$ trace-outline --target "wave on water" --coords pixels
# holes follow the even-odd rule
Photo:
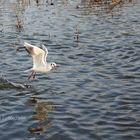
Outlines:
[[[0,78],[0,90],[2,90],[10,88],[23,89],[31,88],[31,86],[26,84],[19,83],[11,81],[10,81],[4,77],[2,75]]]

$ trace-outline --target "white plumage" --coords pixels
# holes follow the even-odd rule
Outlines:
[[[38,72],[42,72],[46,73],[55,68],[56,67],[57,67],[56,63],[52,62],[53,63],[47,63],[46,60],[48,53],[48,52],[47,48],[43,45],[42,44],[42,48],[40,48],[36,46],[30,44],[26,42],[24,42],[24,46],[27,51],[32,57],[33,63],[33,67],[30,69],[32,73],[30,74],[32,75],[29,75],[28,79],[31,79],[31,77],[35,78],[35,73]]]

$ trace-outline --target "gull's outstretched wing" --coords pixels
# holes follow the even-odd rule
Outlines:
[[[46,62],[46,59],[48,55],[48,50],[42,43],[42,49],[43,49],[45,53],[44,58],[44,62]]]
[[[33,66],[34,68],[39,67],[44,67],[45,66],[45,62],[44,59],[46,56],[46,52],[42,49],[38,47],[25,42],[24,41],[24,46],[28,53],[32,56],[33,60]]]

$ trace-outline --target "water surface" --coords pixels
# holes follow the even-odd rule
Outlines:
[[[0,84],[0,139],[4,140],[17,140],[21,139],[36,140],[86,140],[112,140],[116,139],[121,140],[133,140],[140,139],[140,96],[139,94],[140,88],[140,7],[139,1],[126,2],[116,6],[112,9],[105,5],[92,5],[84,2],[76,1],[54,1],[52,2],[43,0],[37,1],[33,0],[27,1],[6,0],[0,2],[0,57],[1,61],[0,68],[1,77]],[[37,81],[27,81],[27,73],[24,73],[25,70],[31,67],[32,60],[25,50],[21,48],[23,44],[23,40],[38,46],[45,44],[49,51],[47,60],[58,63],[61,67],[47,74],[37,74]]]

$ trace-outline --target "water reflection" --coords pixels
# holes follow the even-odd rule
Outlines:
[[[43,120],[47,119],[48,115],[48,113],[54,110],[54,106],[51,102],[47,101],[46,102],[44,101],[45,102],[40,102],[36,103],[34,112],[36,113],[33,115],[33,117],[34,119],[42,121]]]
[[[33,107],[33,114],[32,119],[37,121],[35,122],[36,123],[32,126],[28,128],[28,131],[31,133],[41,133],[45,131],[46,129],[51,127],[52,126],[50,121],[49,120],[48,115],[49,117],[49,112],[50,112],[54,111],[55,107],[52,102],[48,101],[49,100],[44,100],[42,101],[36,98],[37,97],[32,97],[30,98],[29,98],[27,102],[28,104],[29,105]]]

